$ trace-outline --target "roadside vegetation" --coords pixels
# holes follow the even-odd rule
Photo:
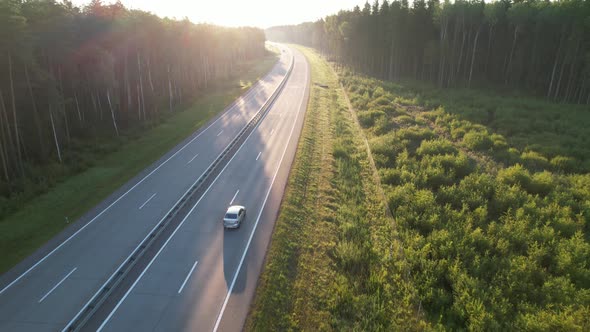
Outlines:
[[[589,24],[590,2],[581,0],[561,1],[412,1],[379,1],[295,26],[280,26],[267,29],[269,39],[312,46],[335,64],[341,84],[345,87],[369,145],[404,254],[403,259],[412,293],[424,318],[433,329],[492,331],[530,330],[535,331],[590,331],[590,122]]]
[[[369,142],[403,246],[411,280],[428,321],[441,328],[451,330],[554,330],[581,331],[590,329],[590,188],[588,131],[590,116],[587,110],[577,106],[551,103],[520,97],[501,96],[492,92],[450,89],[440,90],[420,83],[398,84],[361,76],[347,70],[340,70],[340,80],[347,90]]]
[[[260,78],[268,73],[277,60],[277,54],[269,53],[264,57],[258,60],[245,61],[237,64],[231,77],[214,81],[189,103],[177,106],[174,113],[160,118],[147,126],[129,131],[120,137],[95,141],[88,162],[78,166],[84,169],[73,175],[64,173],[51,186],[45,187],[36,196],[21,200],[17,197],[2,203],[16,205],[10,212],[4,211],[0,224],[0,273],[5,272],[46,242],[67,226],[67,222],[73,222],[116,190],[216,115],[243,93]]]
[[[252,308],[246,324],[246,331],[265,331],[306,330],[310,331],[349,330],[369,331],[380,330],[420,330],[428,326],[421,317],[416,289],[405,276],[406,266],[392,219],[387,217],[384,202],[368,158],[360,129],[356,126],[335,73],[326,62],[310,49],[301,48],[311,65],[311,93],[303,130],[282,205]]]

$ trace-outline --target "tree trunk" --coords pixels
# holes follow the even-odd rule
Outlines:
[[[17,116],[15,98],[13,78],[12,69],[12,57],[9,52],[8,58],[9,70],[9,74],[11,94],[12,104],[13,116],[14,126],[16,141],[16,147],[18,160],[17,163],[19,170],[24,177],[24,171],[22,155],[21,148],[21,142],[18,127],[18,120]]]
[[[5,173],[6,181],[10,180],[7,166],[8,162],[8,147],[6,147],[5,142],[7,141],[6,138],[5,126],[7,126],[5,112],[6,114],[2,92],[0,89],[0,107],[2,112],[2,116],[0,116],[0,134],[2,153],[2,159],[4,171]]]
[[[151,70],[150,62],[150,58],[148,55],[147,59],[148,73],[148,77],[152,93],[154,92],[154,87],[152,79]]]
[[[52,127],[54,139],[57,151],[59,162],[62,163],[62,160],[60,148],[57,136],[54,120],[53,116],[52,111],[51,105],[49,105],[49,109],[50,119]]]
[[[2,127],[2,132],[3,138],[4,140],[4,135],[6,135],[9,146],[10,149],[14,149],[15,144],[12,135],[12,133],[9,126],[9,122],[7,114],[7,110],[4,101],[2,90],[0,90],[0,104],[2,113],[1,116],[3,120],[4,125]],[[7,154],[9,149],[7,147]],[[5,130],[6,127],[6,132]]]
[[[92,93],[91,91],[91,99],[93,106],[95,118],[96,120],[96,117],[98,114],[96,98],[93,91]]]
[[[10,179],[7,166],[7,155],[5,151],[5,147],[4,143],[5,143],[3,139],[0,142],[0,153],[2,164],[4,175],[6,182],[8,182],[11,180]]]
[[[68,116],[66,110],[66,108],[64,104],[62,111],[63,111],[65,125],[66,133],[66,137],[68,145],[69,147],[70,139],[70,134]]]
[[[585,92],[586,82],[586,78],[584,78],[582,82],[582,84],[579,91],[577,102],[578,105],[579,103],[580,105],[583,94],[584,90]]]
[[[471,62],[469,76],[468,85],[468,89],[471,85],[472,77],[476,51],[477,45],[478,40],[481,29],[481,26],[480,26],[477,31],[474,40],[474,44],[473,49]]]
[[[138,121],[141,121],[141,105],[140,88],[138,83],[136,86],[137,93],[137,97],[138,113]]]
[[[124,82],[127,96],[126,97],[127,103],[126,107],[126,111],[130,111],[132,102],[131,95],[130,84],[128,66],[128,48],[125,48],[124,63]]]
[[[489,67],[489,61],[491,50],[491,44],[493,37],[493,33],[494,25],[490,25],[488,40],[488,46],[485,63],[484,70],[484,71],[486,78],[489,78],[488,65]]]
[[[439,87],[443,87],[444,82],[444,78],[445,56],[445,49],[444,44],[446,36],[447,30],[447,26],[448,26],[446,21],[443,21],[442,26],[443,24],[443,28],[441,29],[440,36],[440,58],[441,58],[439,66]]]
[[[78,116],[80,124],[82,124],[83,121],[82,116],[79,105],[79,103],[76,92],[74,92],[75,102]]]
[[[117,136],[119,136],[119,132],[117,126],[117,124],[115,118],[114,112],[111,101],[110,97],[110,93],[108,89],[107,91],[107,98],[109,105],[109,106],[111,113],[113,123],[115,131]]]
[[[61,106],[64,117],[65,126],[66,132],[66,137],[68,146],[71,140],[70,133],[69,124],[66,106],[65,107],[65,102],[61,102]],[[61,93],[62,101],[65,99],[65,93],[63,87],[62,79],[61,66],[59,66],[58,69],[58,77],[59,85]]]
[[[555,76],[556,71],[558,63],[560,53],[561,53],[562,44],[565,30],[563,27],[558,48],[555,58],[554,65],[552,71],[549,88],[548,89],[547,94],[547,98],[549,98],[552,92]]]
[[[572,85],[576,76],[574,72],[575,66],[577,61],[577,56],[581,43],[581,37],[578,41],[577,45],[572,57],[572,61],[570,67],[569,78],[566,90],[564,100],[563,98],[564,103],[568,98],[571,92]]]
[[[144,120],[146,119],[145,112],[145,103],[143,85],[143,81],[141,67],[140,56],[138,51],[137,55],[138,69],[140,81],[141,102],[142,109],[141,107],[140,109],[140,121],[141,119],[141,111],[143,108],[143,114]]]
[[[97,90],[96,94],[97,98],[99,111],[99,116],[101,122],[103,119],[103,110],[102,108],[100,94],[98,90]]]
[[[558,96],[563,76],[564,70],[566,66],[567,61],[569,57],[567,51],[563,59],[562,66],[561,64],[560,72],[556,87],[554,93],[553,99],[556,100]]]
[[[171,113],[172,111],[172,103],[173,99],[172,92],[172,87],[170,77],[170,67],[168,64],[168,71],[167,69],[168,76],[169,98],[169,109]]]
[[[508,84],[509,80],[509,76],[511,69],[513,56],[515,48],[517,36],[519,28],[519,26],[516,26],[514,32],[513,42],[512,45],[509,58],[508,64],[506,68],[505,77],[505,84]]]
[[[45,146],[42,133],[42,129],[39,116],[35,98],[30,81],[30,77],[29,77],[27,65],[25,65],[25,76],[27,83],[30,96],[33,108],[33,118],[37,132],[39,143],[40,151],[42,156],[45,156]]]
[[[466,34],[463,30],[462,35],[462,41],[461,45],[459,58],[455,76],[457,76],[458,77],[460,73],[462,61],[463,61],[463,52],[466,38]],[[464,25],[462,23],[463,29],[464,29]]]

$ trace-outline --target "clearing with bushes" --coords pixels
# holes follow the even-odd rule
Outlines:
[[[389,204],[395,218],[411,272],[410,276],[428,320],[447,329],[498,330],[516,329],[533,330],[588,330],[590,322],[590,246],[589,241],[590,195],[589,154],[584,135],[590,122],[590,115],[583,107],[549,103],[525,98],[499,96],[488,93],[465,90],[438,90],[423,85],[407,86],[358,76],[344,69],[340,74],[342,83],[347,89],[369,141]]]
[[[310,50],[305,51],[312,65],[313,86],[305,127],[281,212],[248,323],[247,330],[463,330],[590,330],[590,154],[587,131],[590,115],[583,107],[464,89],[438,89],[420,83],[398,84],[361,76],[343,68],[336,77],[326,62]],[[381,189],[394,220],[388,218],[380,195]],[[349,114],[342,85],[355,111]],[[373,177],[369,155],[373,158],[379,177]],[[369,152],[364,148],[363,137],[368,140]],[[355,113],[362,129],[354,125]]]

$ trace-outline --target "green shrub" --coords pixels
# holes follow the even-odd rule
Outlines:
[[[437,199],[442,205],[449,204],[456,209],[461,209],[465,203],[472,211],[478,208],[486,208],[488,203],[493,197],[495,192],[496,182],[489,174],[473,173],[468,175],[455,185],[441,188],[438,193]]]
[[[392,100],[385,96],[381,96],[377,98],[372,100],[369,104],[370,107],[373,107],[381,105],[385,106],[386,105],[390,105]]]
[[[386,94],[385,90],[381,87],[380,86],[373,90],[372,94],[372,98],[378,98],[385,95]]]
[[[531,176],[528,170],[521,165],[517,163],[516,165],[500,170],[498,174],[498,179],[499,181],[508,185],[517,185],[523,188],[527,188],[531,182]]]
[[[395,97],[394,102],[398,104],[406,106],[417,105],[417,101],[416,98],[406,98],[398,96],[399,97]]]
[[[534,151],[526,151],[528,152],[523,152],[521,155],[521,159],[526,167],[536,170],[542,170],[548,168],[549,164],[547,158],[546,158],[540,154]]]
[[[395,125],[388,117],[380,117],[376,119],[375,124],[373,127],[374,131],[376,135],[383,135],[387,134],[392,131]]]
[[[420,169],[420,174],[422,178],[422,183],[430,189],[436,191],[442,186],[449,185],[453,184],[454,180],[453,175],[446,171],[442,166],[438,165],[431,165],[427,167]]]
[[[576,159],[569,157],[561,156],[557,156],[553,157],[550,162],[551,166],[556,170],[563,172],[574,172],[577,170],[578,166],[578,162]]]
[[[493,153],[493,157],[499,162],[501,162],[508,166],[516,164],[521,162],[520,157],[520,151],[514,148],[510,148],[507,150],[496,150],[494,149]]]
[[[401,125],[407,126],[415,124],[416,122],[414,118],[408,115],[402,115],[395,117],[394,120],[397,123]]]
[[[489,201],[488,208],[491,220],[499,218],[508,212],[509,210],[514,211],[521,207],[529,199],[527,193],[517,185],[498,185],[495,189],[493,198]]]
[[[419,156],[432,155],[454,154],[458,151],[456,149],[452,144],[452,143],[444,139],[438,138],[440,139],[426,140],[422,141],[419,147],[416,152]]]
[[[380,105],[379,107],[375,108],[384,112],[388,115],[396,116],[397,115],[405,114],[407,113],[398,111],[394,105],[388,104],[390,105]]]
[[[455,179],[459,180],[471,173],[474,169],[474,165],[467,155],[461,152],[456,155],[451,154],[439,155],[435,155],[428,157],[431,161],[442,166],[448,172],[453,174]]]
[[[335,142],[333,148],[333,157],[336,159],[348,159],[349,155],[347,148],[340,142]]]
[[[504,136],[497,134],[491,134],[491,139],[493,143],[493,147],[494,151],[498,151],[507,150],[508,148],[508,144]]]
[[[360,123],[364,128],[368,128],[374,126],[375,124],[375,120],[386,115],[385,112],[379,110],[371,109],[371,110],[364,112],[358,112],[358,118]]]
[[[461,127],[451,127],[451,132],[450,130],[451,136],[452,138],[456,140],[462,140],[466,133],[466,132],[465,128]]]
[[[526,188],[528,192],[535,194],[539,194],[544,196],[548,194],[552,190],[555,188],[553,176],[550,172],[546,171],[541,172],[534,174],[530,183]]]
[[[374,138],[370,140],[369,144],[373,154],[377,166],[382,167],[391,167],[394,163],[397,155],[404,150],[405,147],[402,141],[393,133]]]
[[[382,184],[393,185],[397,185],[401,184],[401,171],[397,169],[389,168],[382,168],[380,171],[380,175]]]
[[[347,273],[354,275],[365,274],[368,270],[369,259],[367,254],[363,248],[351,241],[343,240],[336,245],[334,254],[339,267]]]
[[[435,137],[435,133],[430,130],[431,129],[425,128],[409,127],[411,128],[404,128],[397,131],[398,136],[403,139],[407,139],[413,141],[421,141],[425,139],[430,139]]]
[[[463,144],[467,147],[473,150],[477,150],[482,151],[490,149],[493,145],[492,139],[490,137],[486,132],[470,131],[464,135],[463,140]]]

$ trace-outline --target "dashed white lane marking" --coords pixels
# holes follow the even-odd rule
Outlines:
[[[217,137],[221,135],[223,132],[223,130],[221,130],[217,135]]]
[[[230,203],[230,205],[233,204],[233,203],[239,192],[239,189],[238,189],[232,199]]]
[[[188,280],[192,274],[194,270],[198,263],[198,261],[195,261],[195,262],[190,270],[187,275],[184,281],[178,291],[178,294],[180,294]]]
[[[149,201],[150,201],[155,197],[157,193],[155,193],[147,199],[139,208],[140,211]]]
[[[191,158],[187,163],[188,164],[189,164],[200,154],[197,154]]]
[[[60,285],[78,268],[76,267],[71,271],[62,279],[39,300],[38,303],[40,303],[46,298]]]
[[[256,158],[257,161],[261,155],[261,152],[259,152]]]

